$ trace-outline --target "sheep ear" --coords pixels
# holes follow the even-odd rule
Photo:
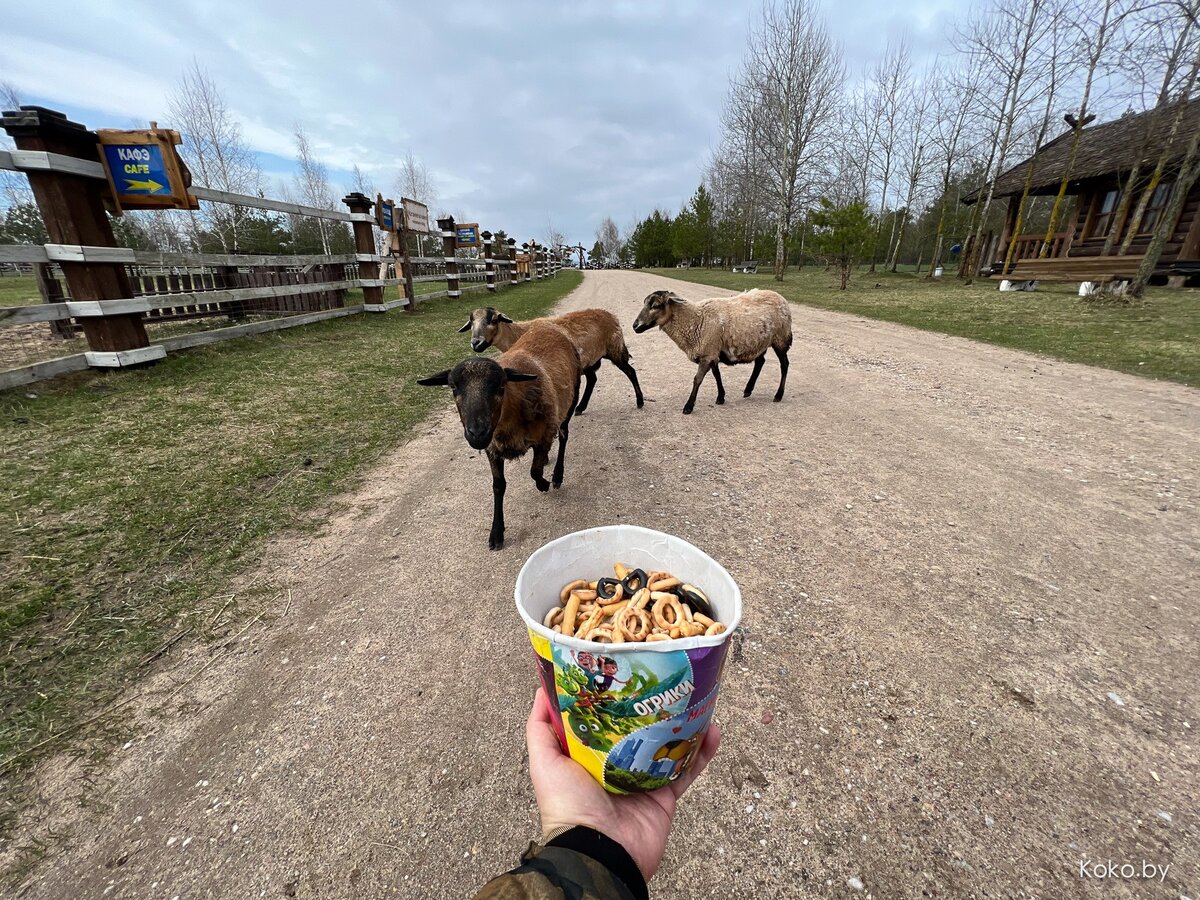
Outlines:
[[[667,298],[669,303],[676,304],[685,302],[684,300],[673,292],[669,292]]]
[[[417,380],[417,384],[424,386],[447,386],[450,370],[447,369],[427,377]]]
[[[495,316],[495,321],[510,323],[513,323],[513,320],[504,314],[499,312],[497,312]]]
[[[504,371],[508,381],[517,382],[529,381],[537,379],[538,375],[526,373],[510,368],[505,368]]]
[[[472,325],[472,320],[469,318],[465,324],[456,331],[461,334],[470,330]]]

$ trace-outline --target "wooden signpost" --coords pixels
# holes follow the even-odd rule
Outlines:
[[[400,226],[399,219],[396,215],[395,204],[393,200],[384,200],[381,194],[377,194],[376,203],[376,221],[379,228],[384,231],[391,232],[399,230]]]
[[[421,202],[402,197],[401,203],[403,211],[403,225],[407,231],[421,235],[430,233],[429,212],[428,207]]]
[[[96,132],[101,160],[104,164],[118,214],[125,209],[199,209],[199,201],[188,193],[192,176],[175,148],[182,142],[177,131],[157,128],[153,122],[150,129],[138,130],[101,129]]]
[[[481,243],[478,223],[460,223],[455,225],[455,244],[457,249],[470,248],[478,249],[481,245]]]

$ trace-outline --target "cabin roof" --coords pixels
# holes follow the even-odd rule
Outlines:
[[[1164,146],[1174,112],[1174,103],[1160,110],[1157,123],[1153,122],[1153,110],[1123,117],[1083,129],[1075,162],[1071,172],[1071,183],[1129,171],[1141,156],[1142,167],[1153,168]],[[1052,194],[1057,192],[1070,155],[1072,130],[1067,131],[1038,148],[1035,154],[1010,168],[996,179],[994,194],[998,197],[1022,194],[1030,165],[1034,166],[1034,177],[1030,192],[1034,194]],[[1171,146],[1171,160],[1184,156],[1189,138],[1200,126],[1200,97],[1189,101]],[[962,198],[968,205],[981,198],[981,189]],[[1153,124],[1156,131],[1147,139],[1147,130]]]

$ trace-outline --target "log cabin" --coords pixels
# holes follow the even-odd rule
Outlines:
[[[1062,229],[1051,236],[1048,258],[1064,261],[1041,268],[1062,267],[1063,271],[1109,273],[1100,280],[1131,278],[1143,258],[1152,235],[1168,205],[1190,137],[1200,128],[1200,98],[1189,101],[1170,146],[1166,168],[1139,221],[1133,221],[1140,197],[1167,143],[1176,106],[1135,114],[1083,128],[1060,219]],[[983,271],[997,277],[1036,276],[1039,264],[1031,262],[1039,256],[1045,232],[1019,234],[1009,271],[1004,269],[1008,246],[1016,223],[1019,202],[1032,167],[1031,196],[1056,196],[1070,156],[1073,129],[1041,146],[1033,155],[1010,168],[995,180],[995,200],[1006,198],[1008,207],[1000,239],[986,243]],[[1200,283],[1200,178],[1192,185],[1157,264],[1153,281],[1174,286]],[[1133,166],[1140,161],[1139,179],[1124,222],[1118,221],[1122,191],[1129,190],[1128,180]],[[1119,255],[1121,244],[1132,228],[1134,236],[1126,256]],[[963,198],[964,204],[978,202],[985,193],[983,189]],[[1108,257],[1102,260],[1107,236],[1117,230]]]

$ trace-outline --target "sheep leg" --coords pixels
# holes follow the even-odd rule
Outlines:
[[[630,362],[627,350],[622,358],[610,358],[614,365],[618,367],[628,378],[632,384],[635,392],[636,404],[637,408],[643,408],[644,404],[644,398],[638,380],[637,374]]]
[[[549,446],[539,446],[534,447],[533,461],[531,466],[530,474],[536,485],[538,490],[542,492],[549,492],[551,484],[544,477],[544,471],[549,459]]]
[[[601,363],[597,362],[596,364],[583,370],[583,374],[586,384],[583,395],[578,404],[574,414],[584,414],[597,380],[596,373]]]
[[[754,367],[751,375],[744,389],[744,397],[750,397],[754,389],[758,378],[765,361],[765,353],[754,360]]]
[[[698,369],[693,381],[693,388],[690,396],[683,409],[683,414],[687,415],[693,412],[695,403],[699,389],[706,375],[710,368],[710,364],[702,361],[698,365]]]
[[[552,474],[552,483],[554,488],[561,488],[564,476],[565,450],[569,435],[569,424],[574,414],[576,414],[579,400],[577,387],[575,397],[560,426],[558,434],[559,443],[556,464]]]
[[[489,452],[488,456],[491,468],[494,505],[491,530],[489,538],[489,548],[494,551],[502,549],[504,542],[505,526],[503,512],[503,502],[506,489],[506,482],[504,474],[504,459]]]
[[[718,364],[714,361],[711,365],[711,370],[715,379],[718,391],[718,395],[716,401],[716,405],[723,405],[725,401],[725,393],[721,376]]]
[[[775,350],[778,358],[781,370],[781,377],[779,386],[774,398],[774,402],[779,402],[783,398],[789,365],[789,361],[787,356],[788,348],[781,349],[777,348]]]

